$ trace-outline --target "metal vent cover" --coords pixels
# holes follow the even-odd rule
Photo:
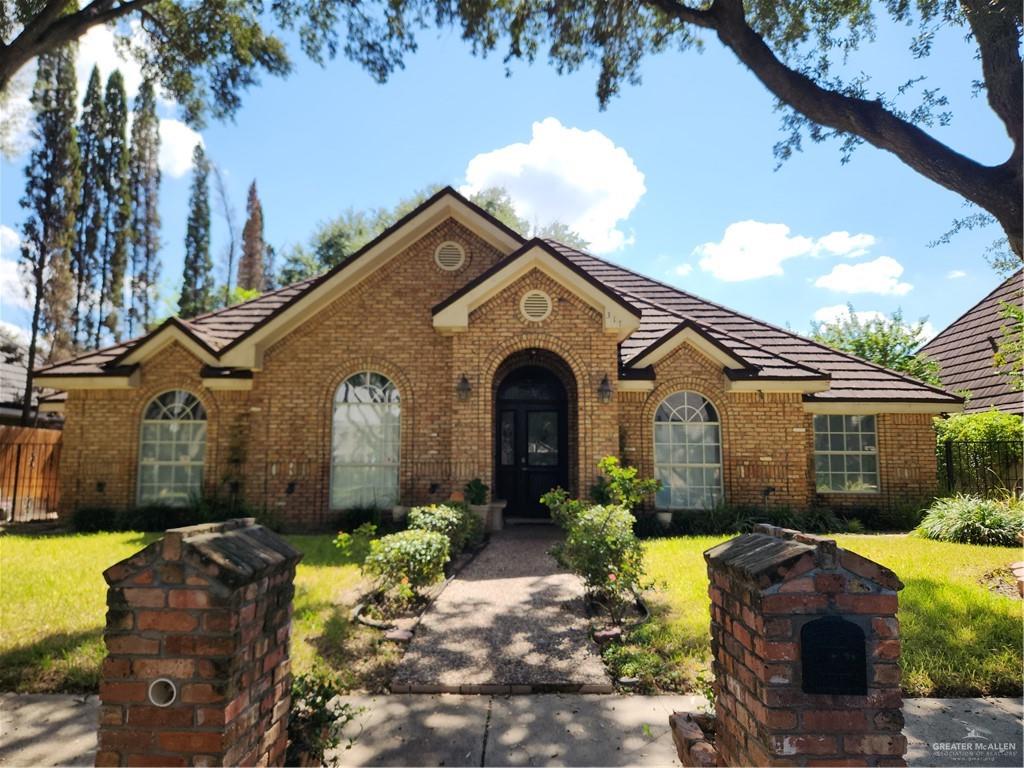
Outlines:
[[[538,290],[532,290],[523,295],[520,306],[522,315],[529,321],[536,322],[542,321],[550,315],[552,308],[552,302],[550,296],[545,292]]]
[[[465,253],[464,249],[460,244],[453,241],[447,241],[440,244],[435,251],[434,258],[437,266],[446,271],[453,271],[459,269],[465,263]]]

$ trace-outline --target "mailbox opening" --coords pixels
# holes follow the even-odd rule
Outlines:
[[[801,649],[802,689],[805,694],[867,695],[866,641],[863,629],[855,624],[839,617],[824,617],[805,624],[801,631]]]

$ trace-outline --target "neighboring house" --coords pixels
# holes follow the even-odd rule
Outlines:
[[[27,346],[20,346],[6,354],[0,350],[0,426],[15,426],[21,424],[23,402],[27,372],[26,362],[28,355]],[[30,411],[31,425],[49,428],[58,428],[62,425],[59,413],[55,413],[45,401],[56,396],[51,392],[37,397]]]
[[[1009,322],[1003,315],[1003,305],[1014,303],[1021,306],[1024,271],[1020,269],[921,348],[919,353],[939,363],[941,381],[947,390],[969,393],[964,410],[974,412],[994,409],[1019,414],[1024,412],[1024,393],[1012,390],[1010,377],[998,369],[994,362],[994,355]]]
[[[239,305],[188,320],[172,319],[144,337],[39,370],[40,383],[68,391],[61,496],[66,507],[183,501],[200,492],[238,491],[255,507],[265,507],[295,528],[333,525],[337,509],[440,501],[475,477],[482,479],[515,517],[544,515],[537,498],[556,483],[584,495],[596,480],[598,459],[612,453],[665,482],[656,506],[667,509],[706,509],[716,504],[857,507],[902,505],[928,499],[936,488],[932,415],[961,409],[962,399],[552,241],[526,240],[449,188],[441,191],[332,271]]]

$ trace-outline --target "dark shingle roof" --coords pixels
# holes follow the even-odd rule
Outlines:
[[[950,390],[967,390],[971,393],[965,411],[979,411],[991,408],[1019,413],[1024,411],[1024,396],[1019,392],[1012,391],[1009,377],[997,371],[993,359],[995,349],[1002,337],[1002,329],[1009,323],[1002,315],[1002,304],[1011,303],[1021,306],[1024,283],[1024,270],[1020,270],[1010,277],[920,349],[921,353],[939,363],[943,383]]]
[[[811,401],[869,400],[959,405],[960,397],[844,353],[833,350],[800,335],[760,321],[549,239],[538,243],[577,272],[620,299],[624,305],[640,314],[640,327],[621,344],[620,359],[623,377],[638,378],[644,374],[629,366],[651,348],[687,326],[741,362],[744,368],[730,372],[731,377],[756,380],[815,379],[831,382],[829,390],[804,397]],[[333,272],[262,295],[254,300],[188,320],[176,321],[217,356],[323,282]],[[100,375],[126,372],[117,362],[141,341],[137,339],[40,370],[49,375]],[[514,253],[498,264],[505,265]]]

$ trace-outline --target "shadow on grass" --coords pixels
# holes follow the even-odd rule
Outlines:
[[[22,692],[96,693],[98,689],[101,662],[106,653],[102,640],[102,629],[69,633],[56,633],[42,637],[28,645],[17,646],[0,653],[0,690]]]
[[[983,588],[923,578],[910,578],[900,596],[900,613],[903,655],[901,660],[906,694],[916,696],[964,697],[977,696],[1020,696],[1022,692],[1021,614],[1020,603],[1009,598],[991,594]]]

